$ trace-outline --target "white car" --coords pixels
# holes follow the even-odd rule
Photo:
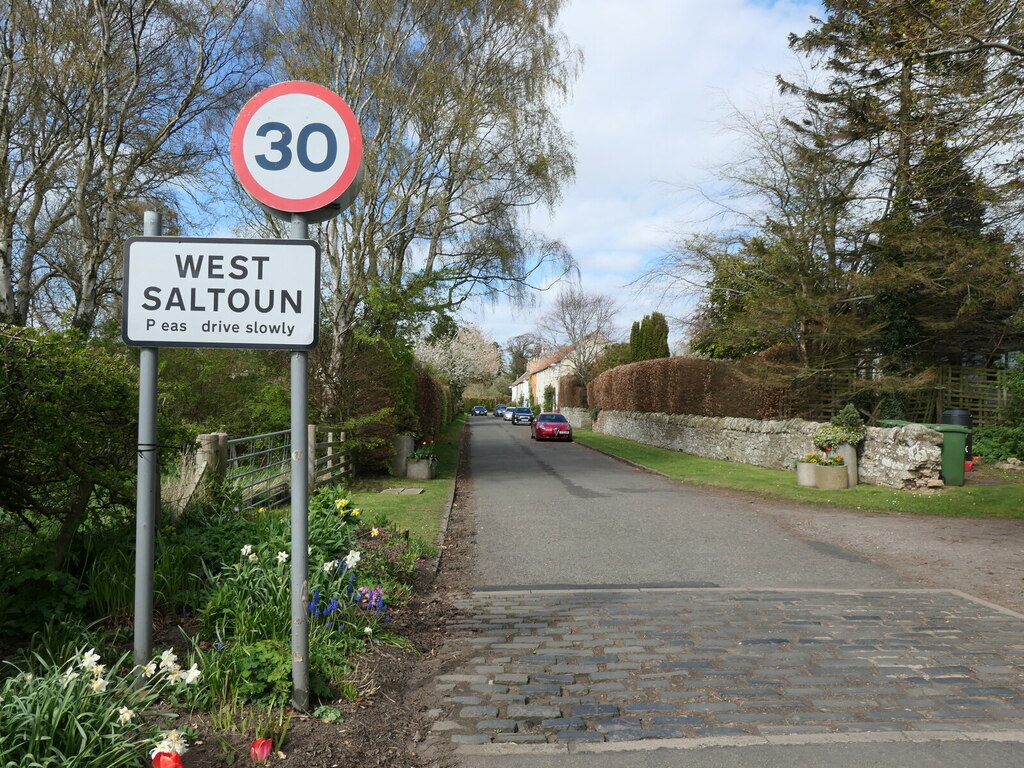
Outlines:
[[[511,407],[507,407],[502,415],[504,420],[511,422],[515,409]]]

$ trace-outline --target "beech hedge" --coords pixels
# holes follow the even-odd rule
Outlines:
[[[773,373],[772,369],[756,360],[736,361],[721,361],[690,357],[674,357],[642,361],[618,367],[601,374],[587,386],[588,407],[609,410],[759,419],[788,417],[792,409],[792,398],[788,389]]]

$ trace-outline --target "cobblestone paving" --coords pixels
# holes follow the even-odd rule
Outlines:
[[[478,592],[458,602],[467,616],[451,628],[464,646],[465,665],[436,679],[446,703],[432,727],[435,737],[447,737],[457,744],[622,741],[754,735],[911,731],[1020,731],[1024,726],[1024,620],[953,592],[924,590],[852,591],[771,591],[696,589],[664,590]]]

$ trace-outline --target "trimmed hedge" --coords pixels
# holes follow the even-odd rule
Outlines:
[[[419,438],[424,439],[437,437],[440,433],[442,427],[450,422],[453,416],[453,409],[450,388],[436,376],[424,369],[418,367],[416,375],[414,400],[416,411],[419,421]]]
[[[564,376],[559,379],[558,388],[558,403],[560,407],[573,407],[584,408],[588,407],[588,391],[586,386],[577,377],[571,376]]]
[[[790,400],[787,389],[771,376],[771,369],[754,361],[720,361],[689,357],[674,357],[642,361],[615,368],[602,373],[587,388],[588,407],[610,410],[723,417],[738,417],[755,419],[778,418],[790,411]]]

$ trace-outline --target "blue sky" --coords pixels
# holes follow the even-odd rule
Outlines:
[[[691,190],[714,182],[714,169],[736,152],[735,139],[725,128],[732,111],[768,104],[776,92],[774,76],[799,70],[799,62],[786,46],[788,33],[806,31],[811,14],[821,13],[818,2],[714,0],[572,0],[561,19],[561,28],[584,55],[584,65],[570,101],[562,110],[563,123],[575,140],[578,176],[553,215],[535,210],[529,223],[535,228],[563,240],[579,261],[583,289],[618,297],[622,306],[618,324],[624,329],[656,308],[668,315],[687,315],[686,304],[659,305],[655,295],[636,295],[627,285],[682,232],[705,229],[708,212]],[[545,310],[558,286],[538,295],[538,306],[520,313],[505,305],[480,305],[464,313],[465,319],[480,326],[497,342],[532,329],[536,316]],[[670,341],[680,339],[674,330]]]

